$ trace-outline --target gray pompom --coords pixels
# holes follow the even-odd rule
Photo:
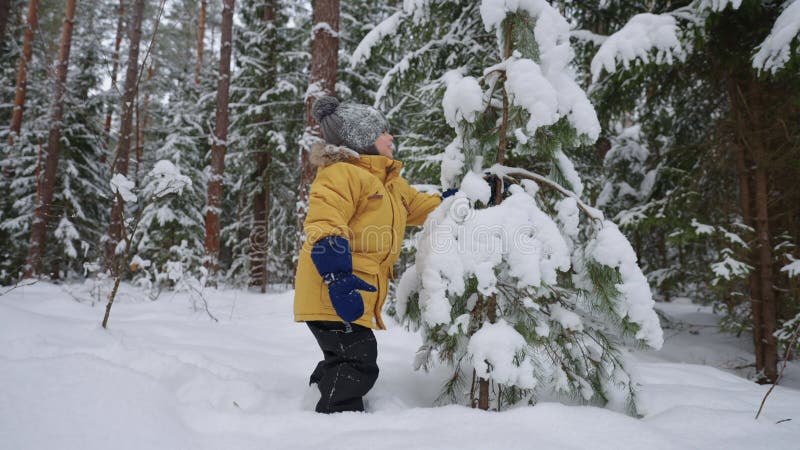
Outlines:
[[[314,104],[313,107],[312,112],[317,122],[321,122],[324,118],[334,113],[339,106],[339,102],[337,98],[330,96],[320,97]]]

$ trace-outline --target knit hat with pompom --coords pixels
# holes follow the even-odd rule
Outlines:
[[[388,131],[388,122],[382,113],[376,109],[367,105],[347,103],[341,104],[335,97],[327,96],[318,99],[313,106],[312,113],[319,124],[326,142],[335,145],[342,145],[363,154],[379,154],[374,144],[378,137],[384,132]]]

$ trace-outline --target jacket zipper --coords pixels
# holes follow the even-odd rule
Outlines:
[[[390,251],[388,255],[382,260],[380,264],[383,265],[387,259],[391,256],[394,250],[394,245],[395,237],[394,235],[395,229],[394,229],[396,213],[395,202],[394,203],[392,192],[389,192],[388,186],[384,183],[384,188],[387,192],[391,207],[392,213],[391,232],[390,239],[391,237],[390,246]],[[388,177],[388,172],[386,176]]]
[[[387,192],[391,207],[392,212],[392,216],[390,240],[390,253],[379,263],[381,268],[392,254],[394,250],[395,235],[394,237],[395,230],[394,226],[396,213],[395,208],[395,204],[392,193],[390,192],[388,187],[384,183],[384,187]],[[378,281],[377,291],[379,302],[376,302],[376,310],[373,312],[378,323],[379,328],[385,329],[380,312],[381,312],[385,299],[381,300],[380,291],[380,275]],[[388,285],[388,278],[387,283]]]

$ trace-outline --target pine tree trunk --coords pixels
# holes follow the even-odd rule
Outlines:
[[[764,358],[762,304],[763,306],[759,272],[754,270],[748,275],[748,292],[750,297],[751,309],[751,322],[752,320],[754,350],[757,370],[760,371],[764,368]],[[755,230],[752,211],[751,182],[751,171],[748,167],[746,153],[746,149],[740,144],[737,149],[736,161],[739,184],[740,202],[744,224]],[[753,265],[758,268],[758,263]]]
[[[32,56],[32,46],[34,37],[38,27],[38,0],[29,0],[26,24],[23,40],[23,50],[20,59],[15,92],[14,105],[8,140],[9,144],[13,144],[14,139],[18,136],[21,129],[24,108],[27,91],[27,68]]]
[[[316,137],[322,136],[312,113],[312,107],[317,98],[326,95],[335,95],[336,76],[338,67],[340,0],[334,0],[326,1],[316,0],[313,6],[313,21],[311,51],[311,69],[309,90],[311,94],[306,97],[306,107],[305,134],[301,151],[299,198],[297,214],[298,226],[298,243],[302,242],[303,223],[305,219],[308,196],[308,190],[314,175],[313,169],[310,163],[309,154],[310,143]],[[332,36],[329,30],[333,30],[337,34]]]
[[[229,120],[228,109],[230,78],[230,65],[232,50],[232,37],[234,0],[224,0],[223,5],[221,30],[220,61],[217,94],[217,102],[216,119],[213,144],[211,150],[211,175],[208,186],[207,204],[205,221],[206,229],[205,241],[206,261],[206,266],[212,274],[216,272],[220,246],[220,217],[225,155],[227,146],[228,124]]]
[[[508,141],[509,100],[505,86],[506,73],[503,73],[498,81],[502,87],[502,116],[499,131],[499,137],[498,150],[495,163],[502,165],[505,163]],[[490,379],[479,378],[479,387],[478,408],[485,410],[489,409]],[[489,296],[485,304],[485,318],[492,324],[497,321],[497,300],[496,295]],[[507,20],[505,32],[506,39],[504,43],[503,50],[504,58],[508,58],[512,54],[513,48],[513,26],[511,20]],[[493,201],[494,205],[499,205],[503,200],[503,180],[499,177],[495,182],[496,184]],[[498,400],[498,410],[499,408],[499,397]]]
[[[207,0],[201,0],[201,8],[199,13],[197,43],[197,58],[195,72],[195,83],[199,86],[201,79],[201,75],[203,60],[205,28],[206,22]]]
[[[763,324],[760,279],[758,271],[754,270],[748,275],[748,290],[751,307],[752,335],[754,346],[755,360],[757,372],[763,370],[764,366]],[[744,224],[755,230],[755,225],[753,221],[751,188],[751,176],[752,172],[749,167],[746,142],[738,138],[735,147],[736,154],[735,156],[737,175],[739,182],[739,202]],[[732,125],[735,130],[748,130],[747,123],[743,116],[743,109],[740,86],[735,80],[729,79],[728,84],[729,102],[731,106]]]
[[[756,370],[763,376],[757,381],[765,383],[773,382],[777,376],[778,345],[774,333],[777,327],[777,301],[774,289],[772,254],[772,244],[769,221],[769,186],[767,140],[768,120],[764,115],[768,106],[764,101],[764,88],[759,81],[750,75],[748,80],[731,80],[728,87],[731,104],[731,111],[735,120],[735,132],[739,146],[736,162],[739,177],[740,201],[745,224],[753,226],[755,230],[755,245],[751,247],[756,268],[750,276],[747,285],[750,291],[756,364]],[[751,171],[748,167],[748,154],[755,167]]]
[[[759,268],[759,280],[761,289],[763,330],[762,338],[764,354],[764,365],[763,370],[766,383],[773,383],[777,377],[777,362],[778,354],[777,341],[774,335],[777,325],[777,314],[775,294],[773,289],[772,270],[772,249],[769,231],[768,198],[768,176],[764,163],[765,153],[759,142],[756,146],[756,156],[757,166],[755,170],[756,212],[756,227]]]
[[[114,52],[112,56],[113,61],[111,75],[111,86],[112,90],[116,90],[119,65],[120,52],[124,23],[124,0],[120,0],[118,10],[118,18]],[[112,120],[114,106],[113,102],[110,102],[107,108],[107,112],[104,127],[104,136],[107,144],[109,137]],[[105,153],[102,158],[105,159]]]
[[[489,380],[481,378],[479,382],[479,389],[478,408],[484,410],[489,410],[489,384],[490,384]]]
[[[75,0],[67,0],[62,28],[61,39],[51,114],[51,124],[48,137],[47,152],[41,184],[41,194],[35,208],[33,222],[31,228],[31,239],[29,244],[25,274],[26,278],[40,273],[42,268],[42,258],[45,248],[48,217],[54,193],[60,149],[61,129],[63,114],[63,104],[65,92],[76,6]]]
[[[136,97],[138,92],[138,83],[139,69],[138,64],[141,36],[142,19],[145,6],[145,0],[136,0],[134,4],[133,18],[129,28],[129,52],[121,108],[119,141],[113,163],[113,173],[128,176],[128,171],[131,143],[133,131],[133,120]],[[106,267],[112,270],[115,275],[118,269],[116,262],[116,248],[122,236],[122,220],[124,205],[120,200],[119,196],[114,196],[106,250]]]
[[[260,287],[262,293],[266,292],[268,265],[270,195],[268,172],[271,160],[270,150],[267,142],[260,142],[257,150],[254,154],[254,161],[256,165],[256,176],[261,182],[260,191],[254,196],[252,228],[250,239],[251,284]],[[263,49],[268,58],[264,65],[268,71],[265,75],[264,86],[268,89],[274,86],[276,81],[275,70],[277,57],[275,45],[276,34],[276,0],[266,0],[264,4],[263,21],[268,28],[268,35]],[[260,122],[268,123],[271,118],[270,112],[266,110]]]

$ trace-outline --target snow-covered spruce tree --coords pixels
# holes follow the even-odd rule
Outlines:
[[[797,109],[790,105],[797,103],[798,32],[800,28],[800,5],[795,1],[762,2],[754,0],[697,0],[689,2],[656,1],[638,8],[621,1],[602,2],[600,10],[587,13],[582,4],[570,3],[567,9],[577,29],[572,36],[585,40],[583,56],[594,81],[592,92],[598,106],[611,122],[632,113],[637,116],[652,150],[660,155],[659,169],[648,211],[638,210],[650,225],[651,235],[667,237],[671,253],[644,246],[640,255],[651,276],[671,267],[681,267],[681,275],[674,278],[673,293],[724,306],[728,316],[723,323],[734,330],[753,329],[757,379],[769,382],[777,377],[778,348],[774,333],[781,321],[791,319],[797,309],[798,291],[778,268],[785,263],[785,251],[798,243],[800,232],[796,220],[800,196],[796,187],[798,151],[795,142],[800,131]],[[727,280],[722,275],[733,275],[731,260],[742,268],[753,266],[745,280],[744,273]],[[700,231],[709,226],[716,232],[710,235]]]
[[[53,197],[48,216],[47,236],[48,242],[43,255],[44,272],[54,277],[81,275],[83,263],[93,258],[100,232],[107,222],[102,205],[109,191],[100,162],[101,143],[96,125],[101,101],[96,90],[100,70],[99,57],[101,50],[96,34],[104,29],[97,12],[99,1],[93,0],[77,5],[71,48],[70,68],[67,72],[60,144],[60,156],[56,171]],[[27,93],[20,135],[11,144],[8,140],[8,122],[3,124],[0,140],[4,155],[4,170],[14,175],[3,179],[3,216],[0,220],[0,240],[3,256],[0,260],[0,272],[7,282],[18,276],[30,236],[30,227],[43,169],[50,125],[51,92],[54,88],[55,74],[51,43],[57,42],[63,17],[63,4],[40,4],[39,27],[33,43],[32,59],[27,68]]]
[[[648,283],[636,263],[636,254],[614,223],[581,200],[582,184],[567,153],[575,146],[596,140],[601,130],[593,107],[575,80],[567,20],[544,0],[513,1],[485,0],[479,7],[485,30],[496,32],[495,63],[468,73],[457,70],[448,73],[443,105],[447,122],[455,129],[456,137],[446,149],[442,160],[442,185],[446,188],[460,184],[460,193],[446,200],[428,219],[417,242],[416,264],[399,281],[397,309],[404,322],[421,329],[425,341],[418,355],[416,367],[426,367],[435,357],[455,370],[440,399],[497,409],[522,401],[535,402],[540,396],[553,394],[635,412],[634,384],[626,370],[621,344],[627,339],[636,344],[660,348],[663,338]],[[499,187],[493,192],[483,178],[487,172],[511,183],[506,198]],[[537,161],[534,171],[504,165],[518,155],[528,155]]]
[[[184,176],[191,180],[183,187],[181,196],[167,196],[145,207],[132,242],[131,252],[135,262],[133,266],[135,283],[157,290],[166,287],[175,287],[185,280],[203,278],[205,274],[202,267],[204,226],[203,210],[205,203],[207,177],[204,171],[210,146],[208,136],[214,109],[214,70],[216,59],[213,51],[206,51],[199,81],[195,76],[197,53],[184,50],[197,47],[197,30],[194,24],[186,21],[185,17],[198,15],[199,3],[192,1],[174,2],[164,13],[148,63],[155,71],[152,81],[143,81],[140,97],[146,92],[159,101],[150,101],[144,152],[140,174],[148,173],[160,159],[168,161]],[[151,38],[156,21],[145,21],[143,35]],[[219,5],[209,5],[208,17],[218,17]],[[148,180],[142,180],[141,186],[146,186]]]
[[[618,127],[609,138],[610,148],[604,157],[603,176],[599,179],[602,187],[596,202],[630,238],[637,253],[641,258],[640,265],[661,301],[669,301],[675,297],[688,297],[702,299],[718,299],[718,306],[728,312],[729,317],[724,321],[724,327],[741,331],[741,314],[736,314],[737,304],[736,293],[753,268],[745,262],[749,246],[737,233],[743,229],[740,223],[729,224],[729,216],[715,217],[708,203],[721,198],[711,187],[715,180],[732,178],[712,165],[701,171],[700,183],[710,186],[700,192],[686,180],[691,167],[679,170],[686,162],[676,161],[679,151],[662,154],[650,151],[640,125],[635,125],[627,128]],[[695,212],[692,217],[680,212],[681,207]],[[689,159],[691,165],[696,165],[698,156]]]
[[[91,0],[79,4],[75,14],[81,19],[76,22],[72,47],[74,69],[68,73],[63,124],[62,151],[52,213],[58,212],[61,217],[53,217],[54,239],[53,244],[48,246],[50,253],[51,271],[61,270],[67,276],[83,276],[83,263],[96,259],[100,253],[97,245],[108,224],[106,201],[110,196],[107,168],[102,163],[103,146],[102,135],[103,98],[96,90],[102,75],[100,60],[102,49],[99,42],[95,37],[100,24],[97,15],[99,0]]]
[[[37,191],[37,167],[41,166],[40,159],[43,155],[43,147],[47,140],[49,125],[48,113],[50,104],[48,93],[52,91],[52,80],[48,78],[47,47],[42,41],[55,38],[57,31],[39,27],[32,43],[32,59],[27,65],[27,94],[19,136],[9,143],[9,135],[20,56],[21,56],[27,3],[18,5],[23,12],[18,17],[19,24],[10,20],[4,45],[7,49],[2,58],[2,93],[5,100],[0,106],[0,153],[2,157],[0,182],[2,209],[0,220],[0,282],[7,284],[20,276],[24,265]],[[59,16],[63,11],[56,7],[45,13],[40,21],[46,24],[52,20],[51,16]]]
[[[339,33],[341,50],[337,78],[337,96],[343,101],[369,104],[373,102],[376,92],[379,87],[384,73],[391,69],[390,62],[383,58],[370,59],[369,63],[360,65],[362,57],[356,57],[358,49],[368,34],[380,33],[375,26],[397,12],[397,8],[382,2],[376,2],[367,0],[345,1],[341,4],[340,27]],[[356,64],[354,58],[359,60]],[[394,117],[389,117],[390,122]]]
[[[203,252],[203,213],[205,177],[202,170],[207,142],[204,131],[206,115],[198,99],[199,87],[194,85],[192,72],[187,72],[182,84],[182,89],[176,89],[170,97],[167,106],[169,113],[164,112],[162,119],[157,121],[151,131],[154,136],[164,136],[146,149],[154,154],[146,160],[167,160],[191,181],[183,190],[182,195],[166,197],[160,202],[147,205],[136,233],[133,250],[134,255],[150,263],[149,270],[139,273],[145,277],[137,282],[151,287],[153,283],[170,285],[174,282],[166,274],[178,263],[185,265],[182,270],[188,272],[200,269]]]
[[[609,176],[605,177],[602,184],[602,189],[596,201],[596,205],[612,215],[625,212],[624,216],[616,218],[617,223],[622,226],[637,219],[636,208],[643,200],[648,198],[653,188],[657,171],[648,164],[651,156],[646,144],[643,140],[640,125],[634,125],[626,128],[618,126],[610,139],[610,148],[604,156],[604,165],[608,170]]]
[[[158,160],[143,178],[143,187],[140,189],[136,187],[134,182],[121,173],[114,174],[110,181],[111,190],[118,201],[126,203],[136,203],[136,208],[123,208],[122,213],[124,227],[117,255],[119,265],[147,272],[152,262],[132,253],[135,247],[134,240],[139,234],[137,230],[149,209],[160,209],[160,204],[164,199],[174,195],[181,195],[184,189],[191,185],[191,180],[180,173],[179,169],[168,160]],[[172,264],[167,264],[165,277],[174,282],[178,289],[186,289],[193,293],[198,292],[205,283],[205,279],[184,275],[185,265],[182,260]],[[111,310],[125,272],[121,270],[114,274],[113,286],[108,296],[102,327],[107,328]],[[169,249],[180,256],[184,242],[176,249]],[[137,211],[132,217],[125,216],[126,211]],[[206,311],[212,319],[217,320],[210,314],[206,306]],[[200,300],[206,301],[200,293]]]
[[[232,182],[230,188],[226,186],[225,196],[230,200],[222,203],[233,206],[225,211],[229,219],[221,231],[224,244],[231,249],[231,260],[226,279],[240,285],[254,284],[263,287],[267,276],[265,262],[269,255],[267,241],[269,234],[270,177],[269,172],[276,126],[271,116],[275,105],[267,103],[268,91],[276,86],[276,56],[279,51],[276,36],[277,4],[273,1],[262,2],[242,1],[237,12],[243,25],[235,34],[235,64],[239,69],[234,74],[231,85],[230,117],[231,121],[227,159],[226,175]]]
[[[737,228],[728,229],[728,217],[713,214],[712,202],[720,200],[721,188],[713,189],[714,180],[728,179],[732,177],[713,164],[701,170],[699,182],[708,187],[701,189],[690,181],[689,175],[700,160],[703,149],[691,154],[680,149],[673,149],[668,145],[671,138],[665,135],[659,137],[654,145],[655,151],[651,151],[641,126],[637,124],[626,128],[617,125],[608,139],[609,148],[603,158],[602,177],[598,177],[601,188],[595,204],[604,210],[630,239],[640,259],[640,264],[659,300],[668,301],[675,297],[687,297],[703,299],[729,298],[752,268],[742,261],[747,245],[735,232]],[[645,116],[635,121],[647,123],[651,131],[659,121]],[[693,215],[686,214],[687,210],[694,211]]]
[[[306,29],[309,18],[303,18],[302,5],[297,2],[265,2],[245,1],[239,10],[242,26],[236,33],[236,71],[231,86],[231,128],[226,172],[231,186],[226,186],[224,214],[228,217],[222,230],[223,249],[228,256],[226,280],[232,283],[265,287],[263,283],[290,282],[294,274],[293,255],[296,220],[293,209],[285,207],[297,203],[297,187],[296,154],[292,136],[302,135],[304,108],[302,95],[308,84],[308,54],[297,50],[305,48],[309,37]]]
[[[594,80],[591,91],[607,135],[600,140],[607,143],[598,202],[631,240],[645,272],[660,300],[669,301],[675,297],[687,297],[710,302],[716,298],[729,299],[739,280],[738,276],[730,280],[718,275],[719,263],[735,262],[729,257],[739,242],[730,241],[728,229],[740,230],[730,223],[730,210],[720,211],[736,181],[733,173],[715,162],[726,158],[709,142],[709,137],[719,134],[719,125],[707,118],[719,115],[720,82],[706,82],[708,68],[706,54],[686,52],[698,44],[703,45],[702,29],[681,28],[696,11],[686,8],[672,14],[659,14],[668,4],[659,1],[647,12],[639,5],[612,1],[599,5],[570,5],[567,11],[579,29],[572,32],[587,76]],[[614,64],[621,64],[626,70],[619,70]],[[602,77],[604,70],[613,72]],[[616,30],[611,36],[603,35]]]

